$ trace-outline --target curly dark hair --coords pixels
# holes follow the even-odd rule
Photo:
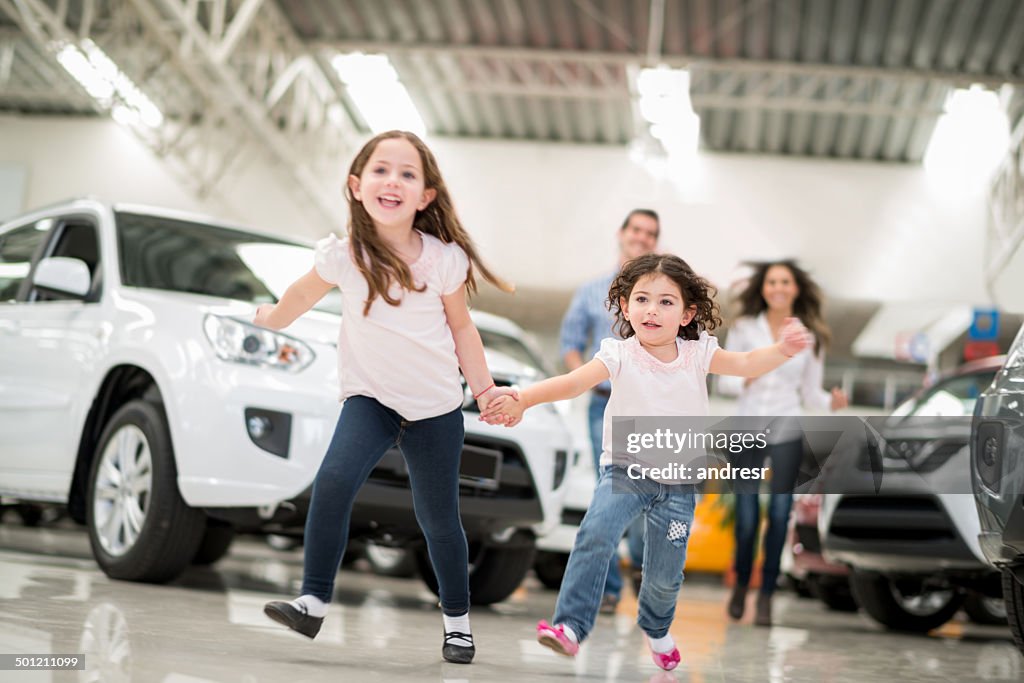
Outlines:
[[[807,271],[800,267],[794,259],[760,262],[748,262],[744,264],[753,268],[753,274],[741,285],[742,289],[736,297],[739,304],[740,316],[756,317],[768,308],[762,292],[767,274],[772,267],[779,266],[787,268],[792,275],[799,292],[793,303],[793,314],[815,337],[815,355],[819,354],[831,342],[831,333],[824,319],[822,311],[824,297],[820,288]]]
[[[702,331],[709,332],[722,325],[718,304],[714,300],[717,290],[705,278],[698,276],[686,262],[677,256],[665,254],[648,254],[626,262],[612,283],[606,304],[615,316],[620,338],[627,339],[635,334],[630,322],[625,319],[621,304],[622,300],[628,301],[633,288],[640,279],[649,275],[663,274],[679,287],[685,308],[696,307],[696,314],[688,324],[680,327],[677,336],[690,340],[697,340]]]

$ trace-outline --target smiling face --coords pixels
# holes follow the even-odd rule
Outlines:
[[[657,246],[659,231],[659,224],[657,220],[647,214],[635,213],[629,217],[625,226],[620,229],[619,242],[621,257],[623,262],[654,252]]]
[[[796,283],[794,275],[790,269],[784,265],[773,265],[766,271],[761,293],[769,309],[790,314],[793,310],[793,305],[799,294],[799,288]]]
[[[696,313],[696,307],[687,307],[679,287],[673,280],[661,273],[653,273],[638,279],[630,294],[629,300],[620,302],[623,314],[642,343],[655,346],[673,343],[681,327],[690,323]]]
[[[411,225],[417,211],[425,209],[436,196],[436,191],[425,186],[422,158],[412,143],[403,138],[382,139],[373,151],[359,175],[350,175],[348,182],[352,197],[361,203],[374,222],[380,226]]]

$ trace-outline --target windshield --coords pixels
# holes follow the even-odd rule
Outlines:
[[[301,244],[233,229],[157,216],[118,212],[117,221],[121,276],[123,285],[206,295],[255,303],[276,303],[288,285],[309,271],[313,263],[313,248]],[[332,313],[341,314],[340,291],[333,289],[313,308]]]
[[[893,412],[892,417],[897,418],[922,417],[963,417],[972,415],[976,400],[992,381],[995,374],[994,370],[962,375],[941,381],[918,396],[909,400],[901,405]]]
[[[539,358],[520,340],[509,336],[482,328],[478,328],[484,347],[504,354],[525,365],[534,369],[538,376],[544,376],[548,374]]]

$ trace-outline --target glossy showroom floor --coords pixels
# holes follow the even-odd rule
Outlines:
[[[510,601],[492,608],[474,610],[472,619],[478,647],[477,661],[469,666],[446,664],[440,659],[441,621],[436,602],[418,580],[381,578],[359,571],[342,571],[331,613],[316,641],[309,641],[270,622],[260,611],[265,600],[292,595],[301,577],[301,552],[273,550],[259,539],[237,541],[230,555],[213,569],[193,570],[173,585],[157,586],[110,581],[93,563],[84,531],[65,527],[29,529],[9,523],[0,526],[0,654],[86,653],[86,671],[36,672],[0,672],[0,681],[152,681],[169,683],[299,681],[485,682],[490,681],[688,681],[693,682],[788,681],[827,682],[1024,681],[1024,660],[1013,646],[1007,628],[979,627],[959,619],[927,637],[886,633],[862,615],[828,613],[819,603],[780,592],[777,602],[777,627],[766,629],[730,624],[724,614],[725,590],[715,581],[692,579],[685,584],[673,633],[684,657],[681,667],[670,675],[658,671],[650,660],[643,639],[634,624],[636,606],[630,595],[621,602],[617,615],[601,617],[596,630],[575,661],[558,657],[535,643],[532,630],[537,618],[549,618],[556,597],[531,577]]]

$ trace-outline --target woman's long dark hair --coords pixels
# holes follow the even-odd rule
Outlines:
[[[793,303],[793,313],[815,337],[815,355],[819,354],[827,347],[831,340],[831,332],[824,320],[822,311],[823,303],[822,291],[809,274],[792,259],[758,262],[748,262],[744,264],[752,267],[754,271],[736,297],[740,309],[739,316],[756,317],[769,308],[762,292],[767,273],[770,268],[777,266],[786,267],[790,272],[798,288],[798,294]]]
[[[677,256],[664,254],[649,254],[626,262],[613,281],[609,291],[608,306],[615,317],[620,338],[627,339],[635,334],[630,322],[626,319],[621,306],[622,299],[628,302],[633,288],[640,279],[649,275],[663,274],[679,287],[685,308],[696,307],[696,314],[688,324],[679,328],[677,336],[689,340],[697,340],[702,331],[711,331],[722,324],[718,305],[713,298],[717,291],[707,280],[697,275],[687,263]]]
[[[381,141],[387,139],[405,139],[415,147],[419,154],[423,167],[425,188],[436,190],[436,197],[425,209],[418,211],[412,227],[445,243],[455,243],[464,251],[470,263],[465,284],[470,295],[476,291],[475,270],[502,291],[513,292],[515,287],[498,277],[482,262],[472,241],[457,215],[450,195],[433,154],[421,139],[412,132],[393,130],[378,134],[364,145],[351,164],[349,175],[360,177],[373,152]],[[387,246],[377,233],[372,220],[362,203],[354,197],[347,182],[345,192],[350,211],[350,239],[355,263],[367,281],[369,292],[364,308],[364,315],[368,314],[373,301],[379,296],[390,305],[397,306],[401,301],[389,295],[389,285],[395,281],[404,289],[410,291],[423,291],[415,287],[409,266]]]

